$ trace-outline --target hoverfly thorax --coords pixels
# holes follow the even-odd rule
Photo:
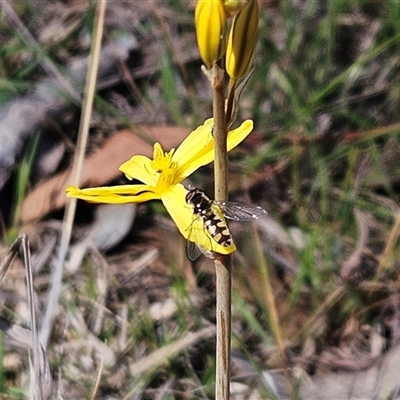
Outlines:
[[[193,213],[199,215],[204,215],[208,213],[206,212],[211,212],[211,208],[212,202],[205,194],[202,190],[196,188],[189,190],[189,191],[186,196],[186,202],[193,207]]]

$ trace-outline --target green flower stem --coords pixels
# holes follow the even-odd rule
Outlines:
[[[216,350],[216,387],[215,400],[228,400],[230,396],[230,359],[231,337],[231,257],[221,255],[215,252],[216,284],[216,321],[217,325]],[[214,166],[215,192],[215,200],[227,200],[227,129],[225,111],[225,103],[223,71],[215,64],[212,71],[213,106],[214,126],[213,132],[215,143],[215,162]]]

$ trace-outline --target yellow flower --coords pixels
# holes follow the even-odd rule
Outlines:
[[[223,56],[225,47],[226,14],[222,0],[198,0],[195,9],[195,19],[197,39],[200,56],[205,64],[209,68]]]
[[[201,218],[194,218],[193,210],[190,205],[186,203],[186,195],[189,191],[180,183],[200,167],[209,163],[214,160],[214,140],[212,133],[213,119],[209,119],[194,131],[182,142],[178,148],[165,152],[159,143],[155,143],[153,156],[152,160],[142,155],[136,155],[123,164],[119,168],[130,180],[135,179],[143,183],[108,187],[104,187],[80,189],[76,187],[67,187],[67,196],[77,198],[96,203],[138,203],[156,199],[161,200],[177,226],[181,234],[187,239],[194,241],[203,249],[228,255],[236,249],[234,244],[228,247],[221,246],[213,239],[205,228]],[[228,133],[227,145],[228,151],[236,146],[247,137],[253,128],[252,120],[246,120],[237,128]]]
[[[248,71],[254,57],[259,21],[259,9],[257,0],[249,0],[245,7],[234,17],[229,36],[226,53],[226,70],[230,77],[235,80],[242,78]]]

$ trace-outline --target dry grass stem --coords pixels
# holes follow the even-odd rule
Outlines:
[[[0,328],[12,341],[16,346],[30,349],[34,355],[30,364],[31,377],[30,388],[30,392],[33,399],[41,400],[48,399],[51,394],[53,381],[52,380],[48,363],[47,355],[39,340],[37,328],[36,308],[35,307],[36,303],[33,282],[33,275],[29,241],[26,235],[22,233],[15,241],[12,245],[7,256],[1,264],[1,273],[0,283],[2,283],[8,270],[9,270],[15,257],[19,251],[22,253],[22,258],[25,269],[25,273],[27,286],[27,294],[31,328],[30,330],[11,323],[1,318]]]
[[[252,224],[253,232],[253,236],[255,241],[256,251],[258,255],[258,267],[260,278],[263,284],[264,301],[268,308],[270,320],[270,327],[279,351],[281,364],[284,371],[288,392],[290,393],[291,400],[296,398],[296,397],[288,366],[288,363],[286,355],[286,348],[283,337],[277,309],[273,292],[269,270],[269,266],[267,264],[264,256],[259,234],[254,223]]]
[[[82,108],[82,113],[78,135],[78,139],[70,184],[77,186],[79,185],[89,132],[89,125],[91,116],[96,84],[104,22],[105,10],[107,2],[105,0],[98,3],[97,4],[94,32],[90,56],[90,62],[88,67],[85,91]],[[72,198],[67,200],[65,210],[63,227],[61,235],[58,257],[54,269],[51,289],[49,293],[49,299],[40,334],[42,344],[46,349],[53,323],[60,293],[63,268],[70,241],[77,200]]]
[[[394,254],[395,247],[398,241],[400,234],[400,212],[397,212],[395,222],[391,230],[390,229],[389,237],[380,260],[378,268],[377,273],[382,273],[390,267],[393,258],[395,253]]]

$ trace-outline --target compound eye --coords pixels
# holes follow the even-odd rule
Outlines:
[[[186,203],[190,204],[191,202],[192,204],[193,196],[194,196],[192,191],[190,191],[186,194],[185,199]]]

